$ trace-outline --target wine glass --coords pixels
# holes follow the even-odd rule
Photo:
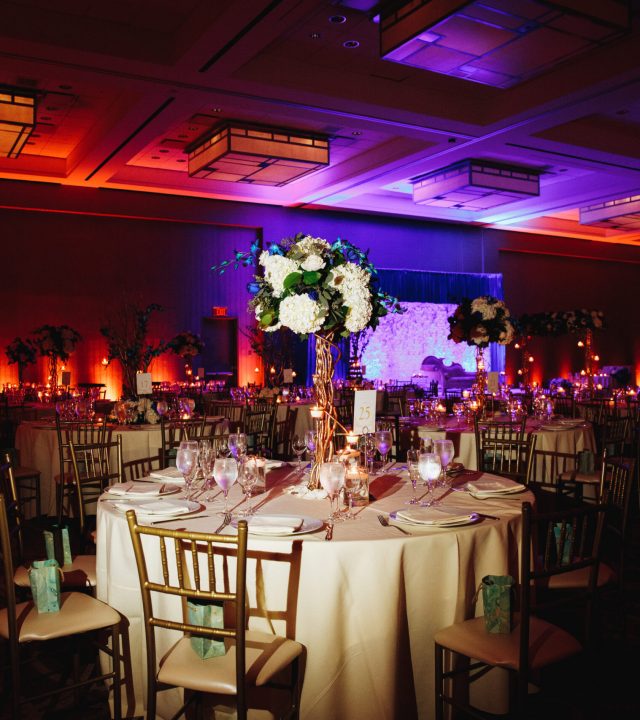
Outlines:
[[[348,509],[344,517],[347,519],[354,520],[358,517],[353,513],[354,497],[363,492],[363,484],[366,480],[366,469],[354,465],[346,469],[344,486]]]
[[[420,451],[415,449],[409,449],[407,452],[407,466],[412,487],[413,494],[411,499],[405,502],[406,504],[415,505],[419,505],[420,503],[416,496],[417,481],[420,477],[419,468]]]
[[[324,462],[319,465],[319,477],[322,488],[326,491],[330,501],[331,512],[329,517],[329,521],[334,521],[342,519],[340,515],[337,500],[340,491],[344,485],[346,469],[342,462]],[[336,508],[334,512],[333,506],[335,500],[336,502]]]
[[[302,457],[307,449],[307,444],[304,436],[295,435],[292,441],[291,445],[291,449],[298,459],[298,463],[297,472],[301,477],[303,473]]]
[[[213,473],[215,482],[221,489],[224,495],[224,509],[221,513],[225,515],[229,512],[228,507],[228,492],[232,485],[236,482],[238,475],[238,464],[235,458],[216,458],[214,462]]]
[[[159,416],[162,417],[167,414],[168,410],[168,405],[167,401],[163,400],[161,400],[156,403],[156,411]]]
[[[192,483],[195,476],[195,471],[197,466],[198,452],[192,448],[186,447],[180,447],[177,452],[176,457],[176,466],[183,476],[187,493],[187,499],[190,499]]]
[[[247,449],[247,437],[245,433],[239,432],[229,434],[227,441],[228,448],[232,456],[237,460],[246,455]]]
[[[454,455],[454,448],[453,441],[445,439],[436,439],[434,442],[434,453],[439,456],[442,468],[441,471],[441,480],[440,485],[446,488],[447,482],[447,477],[446,472],[448,466],[453,459]]]
[[[317,446],[317,439],[318,441],[317,431],[313,430],[310,430],[305,433],[305,441],[306,447],[312,457],[312,460],[315,459],[315,454]]]
[[[418,472],[427,487],[426,499],[422,506],[428,507],[436,503],[432,500],[428,499],[429,494],[433,494],[436,482],[441,472],[441,462],[440,457],[435,453],[430,452],[426,453],[422,452],[419,456],[418,465]]]
[[[392,433],[388,430],[378,430],[375,434],[375,441],[376,447],[381,456],[382,464],[382,469],[386,464],[386,459],[392,444]]]
[[[245,495],[246,507],[240,514],[246,517],[250,517],[254,514],[254,510],[251,504],[252,493],[258,481],[259,469],[257,459],[251,456],[244,456],[241,460],[239,464],[238,480],[242,487]]]

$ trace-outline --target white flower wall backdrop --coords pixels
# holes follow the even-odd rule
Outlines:
[[[391,314],[381,318],[379,326],[375,332],[369,330],[370,340],[363,354],[362,364],[366,366],[366,375],[367,379],[394,380],[408,380],[414,375],[419,373],[423,359],[428,356],[443,358],[446,366],[453,362],[458,363],[467,371],[471,372],[475,371],[475,348],[448,340],[449,328],[448,318],[456,308],[456,304],[444,304],[401,302],[402,307],[407,310],[403,315]],[[489,351],[486,355],[487,366],[489,363]]]

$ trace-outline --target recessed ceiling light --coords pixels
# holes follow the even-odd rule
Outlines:
[[[161,158],[160,157],[156,155],[152,156],[151,155],[151,159],[157,160]]]
[[[321,38],[321,34],[318,32],[313,32],[308,36],[313,40],[317,40]]]
[[[356,40],[348,40],[343,43],[343,47],[350,49],[353,49],[359,47],[360,43]]]
[[[177,159],[176,162],[180,163],[184,163],[187,161],[184,159]]]
[[[334,15],[330,17],[329,18],[329,22],[335,24],[342,24],[346,22],[346,17],[341,15]]]
[[[222,111],[220,107],[213,107],[211,111],[215,113],[220,113]]]
[[[352,131],[352,135],[355,136],[361,136],[362,134],[362,132],[360,131],[354,130],[356,131]]]
[[[166,149],[160,149],[159,152],[162,153],[167,153],[170,151]]]

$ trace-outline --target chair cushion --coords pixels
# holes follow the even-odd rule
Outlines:
[[[16,605],[16,614],[19,631],[19,642],[42,641],[90,631],[111,626],[120,622],[120,615],[113,608],[86,594],[85,593],[61,593],[61,611],[54,613],[38,613],[32,601]],[[7,610],[3,608],[0,612],[0,637],[8,639],[9,635]]]
[[[590,568],[580,568],[569,572],[552,575],[549,579],[547,587],[553,590],[566,590],[583,588],[587,588],[589,577]],[[617,577],[616,572],[607,564],[601,562],[598,567],[597,586],[601,587],[617,582]]]
[[[495,634],[486,631],[484,617],[478,617],[440,630],[434,635],[436,643],[455,652],[493,666],[517,670],[519,666],[520,629],[518,618],[515,618],[514,627],[511,633]],[[530,652],[529,657],[530,669],[535,670],[567,658],[579,653],[583,648],[576,638],[557,626],[535,617],[530,618]]]
[[[62,570],[64,575],[63,587],[67,588],[96,587],[96,555],[78,555],[73,558],[73,563],[70,565],[63,566]],[[14,576],[14,583],[20,587],[30,587],[30,583],[28,573],[28,568],[20,565],[16,570]]]
[[[157,678],[159,682],[209,693],[236,694],[235,642],[227,640],[227,651],[225,655],[204,660],[200,658],[192,648],[189,637],[184,637],[176,643],[161,661]],[[303,648],[299,643],[276,635],[254,631],[246,631],[246,677],[249,684],[259,686],[263,685],[300,655]]]

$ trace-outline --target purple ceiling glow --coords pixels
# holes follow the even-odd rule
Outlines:
[[[382,57],[387,60],[500,88],[509,88],[533,77],[567,59],[604,43],[624,32],[628,25],[627,3],[616,0],[604,0],[598,3],[590,3],[588,10],[576,10],[574,2],[560,0],[549,3],[539,0],[451,0],[435,3],[430,0],[412,1],[382,15],[380,27]]]

